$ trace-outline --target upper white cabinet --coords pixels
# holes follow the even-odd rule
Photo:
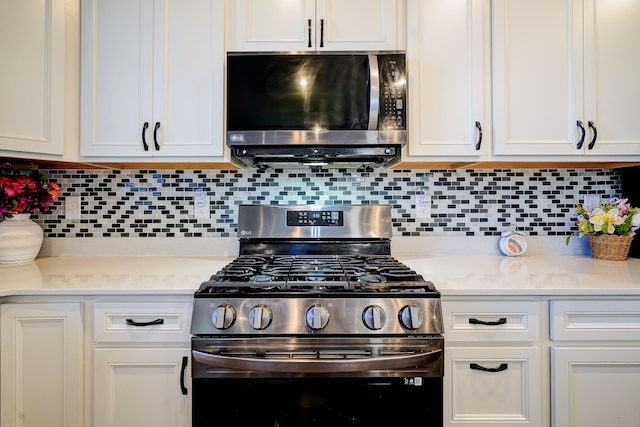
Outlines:
[[[493,4],[495,155],[589,155],[640,155],[640,78],[640,25],[640,2],[599,0],[521,0],[517,1],[495,0]]]
[[[407,150],[412,159],[421,156],[468,156],[475,159],[482,157],[491,147],[491,133],[490,28],[490,5],[489,1],[443,0],[407,0],[407,46],[409,101],[409,142]]]
[[[81,156],[118,157],[160,157],[183,158],[191,156],[199,159],[223,155],[224,0],[82,0],[81,14]]]
[[[228,0],[228,42],[227,47],[229,51],[308,51],[320,50],[333,51],[356,50],[389,50],[402,49],[404,39],[400,34],[401,23],[397,21],[402,15],[403,0]]]
[[[62,155],[64,147],[64,15],[65,0],[21,0],[19,1],[0,1],[0,52],[2,52],[2,64],[0,68],[0,149],[17,152],[51,154]]]

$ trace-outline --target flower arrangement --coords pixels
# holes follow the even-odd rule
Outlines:
[[[58,197],[59,186],[51,182],[47,182],[47,177],[36,172],[31,176],[19,174],[11,175],[0,175],[0,217],[9,218],[18,213],[33,213],[38,210],[45,213],[50,211],[50,206]]]
[[[592,209],[585,208],[583,204],[577,204],[576,223],[578,227],[579,237],[586,235],[591,235],[596,236],[603,235],[634,236],[636,231],[640,225],[640,211],[637,207],[633,207],[628,203],[628,199],[624,199],[612,198],[609,202]],[[566,240],[567,245],[571,236],[570,234]]]

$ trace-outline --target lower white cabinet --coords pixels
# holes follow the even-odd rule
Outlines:
[[[552,375],[552,426],[557,427],[569,427],[636,426],[640,425],[640,407],[639,403],[640,389],[640,348],[614,347],[551,347]]]
[[[1,385],[0,426],[5,427],[83,427],[84,406],[83,395],[84,349],[82,313],[82,303],[70,303],[5,303],[0,306],[0,319],[2,343],[0,347],[0,379]]]
[[[542,353],[540,347],[539,301],[533,300],[491,299],[473,298],[455,299],[443,298],[443,312],[445,332],[444,426],[478,426],[499,425],[505,427],[527,426],[538,427],[543,426],[542,383]]]
[[[94,351],[93,372],[94,389],[93,427],[186,427],[191,425],[190,392],[189,348],[101,348]]]
[[[178,297],[174,296],[155,300],[133,297],[128,298],[122,297],[93,303],[93,379],[93,427],[189,427],[191,423],[190,366],[190,324],[192,304],[192,296]]]
[[[585,300],[554,300],[550,301],[551,373],[551,395],[552,427],[640,426],[640,406],[637,401],[640,394],[640,300],[633,298],[615,299],[609,297]]]
[[[449,387],[445,387],[445,425],[484,426],[488,425],[513,426],[541,426],[541,378],[540,349],[536,347],[519,348],[515,347],[451,347],[446,350],[445,372],[448,377],[446,382]]]

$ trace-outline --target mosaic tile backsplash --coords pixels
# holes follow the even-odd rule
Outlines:
[[[392,208],[394,236],[484,236],[499,235],[511,223],[529,235],[549,236],[570,234],[574,229],[570,218],[574,202],[586,194],[600,195],[603,200],[620,193],[621,179],[615,170],[586,169],[442,170],[386,170],[363,172],[347,169],[287,169],[267,172],[224,170],[138,170],[109,171],[95,170],[44,170],[52,181],[61,185],[61,193],[50,214],[38,214],[36,221],[42,224],[46,237],[235,237],[238,204],[389,204]],[[432,198],[431,219],[416,219],[414,215],[416,194],[429,194]],[[64,214],[65,198],[72,195],[81,196],[81,220],[67,220]],[[194,218],[194,197],[202,193],[210,199],[210,219]]]

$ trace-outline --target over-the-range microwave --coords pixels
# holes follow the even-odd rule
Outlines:
[[[270,167],[300,165],[318,165],[352,167],[388,165],[399,161],[401,148],[406,142],[407,97],[405,52],[388,52],[274,53],[228,53],[226,67],[226,142],[236,163],[264,169]]]

